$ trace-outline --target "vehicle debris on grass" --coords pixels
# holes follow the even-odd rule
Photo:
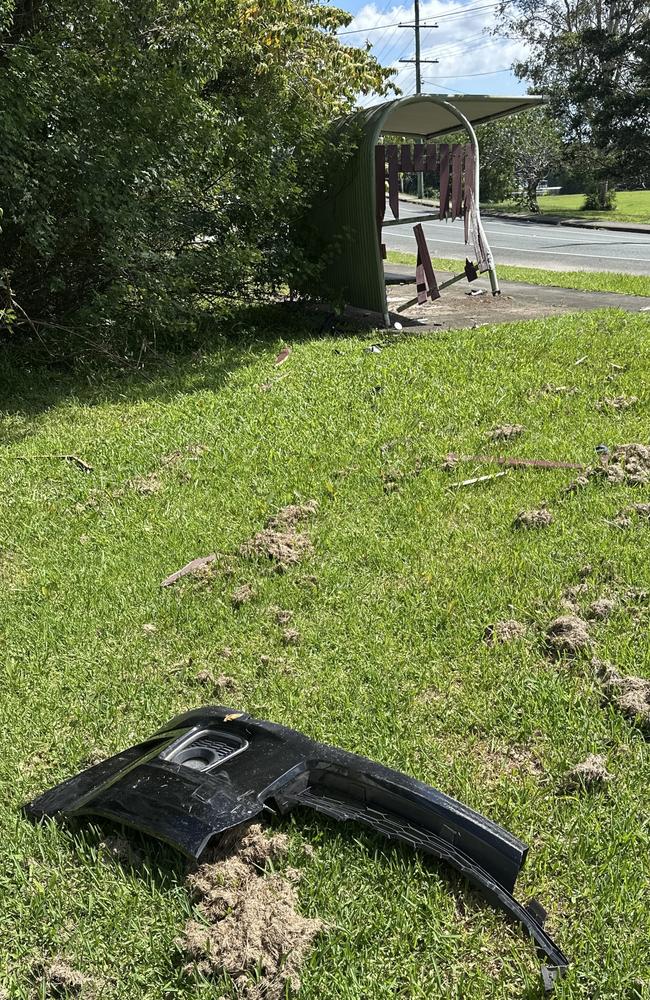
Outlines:
[[[456,489],[480,484],[498,479],[507,476],[509,471],[503,471],[495,473],[468,479],[456,483],[450,484],[449,489]]]
[[[605,758],[599,754],[589,754],[586,759],[573,767],[565,774],[562,783],[562,787],[564,791],[586,790],[605,785],[613,779],[613,775],[607,770]]]
[[[591,642],[588,623],[576,615],[565,615],[558,617],[551,622],[546,630],[545,639],[547,649],[552,655],[559,656],[563,654],[574,655],[588,648]]]
[[[515,528],[527,529],[544,528],[550,526],[553,522],[553,515],[548,509],[544,508],[527,511],[520,511],[515,518],[513,524]]]
[[[197,575],[203,571],[218,559],[218,553],[213,553],[206,556],[196,558],[166,578],[161,583],[161,587],[165,588],[171,586],[184,577],[190,575]]]
[[[281,1000],[289,987],[296,992],[300,987],[300,969],[316,936],[326,927],[321,920],[304,916],[299,910],[295,884],[300,873],[290,872],[288,876],[264,871],[268,862],[280,859],[288,850],[288,838],[282,834],[266,835],[258,824],[245,829],[237,828],[224,838],[205,861],[187,877],[200,918],[188,920],[178,944],[189,961],[187,972],[197,971],[210,976],[228,976],[234,983],[238,996],[252,1000]]]

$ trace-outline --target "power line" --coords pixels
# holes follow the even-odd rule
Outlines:
[[[503,72],[512,72],[511,66],[492,71],[488,71],[477,73],[471,73],[461,74],[444,78],[432,78],[422,81],[427,83],[439,81],[446,82],[444,81],[454,80],[490,75],[496,75]]]
[[[488,4],[475,6],[466,8],[458,11],[440,14],[435,17],[437,21],[444,19],[463,17],[473,11],[479,11],[496,8],[497,3],[490,3]],[[396,22],[385,25],[379,25],[371,26],[366,28],[352,29],[337,33],[337,37],[357,33],[366,33],[371,31],[375,31],[390,27],[399,27],[403,26],[401,22]],[[421,28],[428,27],[433,27],[434,25],[421,24]]]

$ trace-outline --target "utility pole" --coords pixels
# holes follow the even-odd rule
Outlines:
[[[400,62],[407,63],[415,63],[416,81],[416,95],[421,94],[422,90],[421,67],[422,63],[431,64],[437,64],[439,60],[421,59],[421,36],[420,13],[420,0],[414,0],[414,24],[407,23],[398,25],[401,28],[405,27],[414,28],[415,34],[415,59],[400,59]],[[417,173],[418,197],[421,200],[424,196],[424,177],[423,173]],[[426,28],[438,28],[437,24],[423,26]]]

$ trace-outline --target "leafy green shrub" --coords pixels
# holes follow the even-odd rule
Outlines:
[[[614,191],[608,188],[605,192],[596,189],[589,191],[585,196],[585,200],[582,206],[582,210],[610,211],[616,209],[616,195]]]
[[[334,151],[327,138],[330,121],[351,107],[358,92],[384,91],[388,74],[363,50],[341,46],[334,33],[350,15],[310,0],[0,0],[0,210],[0,263],[14,299],[34,323],[92,324],[106,334],[134,325],[151,336],[182,334],[206,305],[290,282],[297,271],[317,267],[317,260],[295,245],[292,232]]]

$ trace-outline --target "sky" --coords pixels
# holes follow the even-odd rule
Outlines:
[[[499,96],[526,94],[527,82],[516,78],[509,66],[525,55],[525,47],[519,40],[492,36],[489,32],[494,27],[496,3],[486,0],[420,0],[420,24],[437,23],[439,27],[421,31],[422,59],[439,59],[438,64],[422,65],[423,92],[442,93],[489,94]],[[400,64],[400,58],[414,58],[414,30],[396,26],[400,22],[413,22],[413,3],[405,0],[401,3],[379,0],[370,3],[357,0],[337,0],[337,5],[355,15],[352,23],[340,33],[342,42],[363,46],[369,40],[373,46],[373,53],[383,65],[395,67],[399,73],[393,78],[406,96],[415,93],[415,68],[413,64]],[[376,97],[360,101],[375,104]]]

